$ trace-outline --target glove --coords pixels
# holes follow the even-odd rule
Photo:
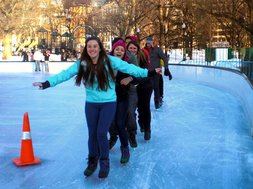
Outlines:
[[[148,77],[152,77],[156,75],[157,73],[155,69],[151,71],[148,71]]]
[[[167,68],[165,68],[164,73],[165,76],[169,76],[169,69]]]
[[[42,89],[45,89],[50,87],[50,85],[49,81],[45,81],[47,82],[43,82],[42,85]]]
[[[165,76],[169,76],[169,80],[173,79],[172,78],[172,76],[168,68],[165,68],[164,73]]]
[[[173,78],[171,72],[169,70],[169,80],[173,80],[171,79]]]

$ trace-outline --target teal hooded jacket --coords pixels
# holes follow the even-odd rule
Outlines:
[[[116,102],[115,81],[109,76],[109,86],[107,90],[107,91],[102,90],[98,88],[98,83],[96,79],[95,80],[93,87],[89,85],[85,86],[86,92],[86,102],[99,103],[112,102]],[[113,70],[118,70],[124,73],[126,73],[135,77],[148,77],[148,71],[147,69],[143,69],[132,64],[130,64],[116,57],[108,55]],[[62,71],[56,75],[49,78],[48,80],[50,84],[50,87],[53,87],[61,83],[70,79],[74,76],[77,75],[80,65],[80,60],[77,60],[76,62],[67,69]]]

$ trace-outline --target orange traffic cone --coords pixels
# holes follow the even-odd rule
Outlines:
[[[39,164],[40,162],[40,160],[36,157],[34,155],[33,149],[31,136],[30,129],[30,125],[29,120],[28,113],[27,111],[24,115],[23,124],[23,131],[21,146],[20,158],[17,158],[13,159],[14,164],[15,164],[18,166],[30,165],[35,164]]]

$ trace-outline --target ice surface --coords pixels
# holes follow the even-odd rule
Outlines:
[[[120,162],[120,155],[119,142],[110,152],[111,171],[108,178],[100,181],[97,176],[98,170],[90,178],[84,178],[83,171],[86,166],[87,148],[87,130],[84,109],[85,94],[83,87],[75,87],[73,79],[58,86],[42,91],[32,86],[33,81],[43,81],[50,75],[44,75],[40,73],[22,74],[12,74],[0,73],[0,188],[11,189],[68,189],[101,188],[116,189],[120,188],[139,189],[172,189],[207,188],[214,189],[219,188],[235,189],[239,188],[248,189],[253,187],[253,141],[249,131],[250,125],[249,120],[246,116],[240,103],[235,97],[225,92],[207,86],[175,79],[170,81],[165,77],[165,93],[164,106],[158,110],[154,109],[153,99],[151,103],[152,115],[152,132],[151,141],[145,143],[142,132],[137,134],[138,146],[135,150],[131,149],[131,158],[128,165],[122,166]],[[13,158],[19,157],[22,132],[22,126],[24,112],[29,112],[31,131],[35,155],[43,162],[39,166],[16,167],[12,162]]]

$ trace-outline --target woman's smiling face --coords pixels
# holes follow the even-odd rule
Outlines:
[[[89,42],[88,40],[87,47],[87,53],[90,57],[92,59],[97,59],[99,56],[100,48],[98,42],[95,40],[90,40]]]
[[[128,47],[128,51],[132,52],[135,56],[136,55],[138,50],[138,49],[134,44],[130,44]]]
[[[113,54],[113,55],[121,59],[123,58],[125,54],[125,50],[124,47],[120,46],[118,46],[114,49]]]

